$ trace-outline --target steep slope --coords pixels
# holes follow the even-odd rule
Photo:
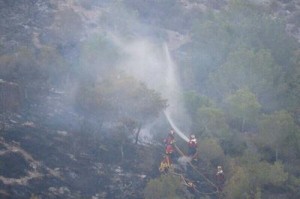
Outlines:
[[[72,93],[67,85],[59,92],[53,88],[56,82],[51,84],[47,79],[44,83],[50,83],[49,87],[39,95],[39,102],[27,100],[25,90],[22,90],[26,103],[19,99],[21,104],[26,104],[21,111],[1,113],[2,128],[0,138],[0,198],[7,198],[132,198],[143,198],[143,190],[149,178],[157,175],[157,169],[163,149],[155,146],[139,145],[134,145],[131,140],[123,139],[127,147],[121,148],[115,138],[120,139],[120,127],[96,131],[89,123],[98,123],[93,120],[87,124],[82,115],[78,114],[70,104]],[[6,60],[6,55],[10,54],[14,57],[18,57],[18,49],[25,46],[34,55],[48,48],[55,49],[74,69],[77,65],[81,44],[95,34],[104,35],[112,32],[121,34],[128,38],[144,36],[166,41],[170,49],[174,50],[190,41],[189,31],[192,26],[190,19],[200,17],[202,12],[206,12],[209,7],[217,10],[227,5],[227,1],[193,0],[164,1],[169,3],[161,4],[135,0],[114,1],[78,0],[24,0],[18,1],[0,0],[0,53],[1,61]],[[288,20],[287,31],[300,41],[300,32],[299,13],[300,3],[296,0],[280,0],[276,1],[265,1],[265,6],[271,10],[269,14]],[[1,68],[8,68],[10,62],[1,62]],[[68,79],[70,85],[76,82]],[[179,15],[169,17],[170,13]],[[145,163],[143,157],[149,157]],[[37,87],[45,86],[38,83]],[[34,83],[34,78],[29,81]]]

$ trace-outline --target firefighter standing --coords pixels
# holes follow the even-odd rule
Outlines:
[[[216,180],[218,188],[218,190],[221,192],[222,191],[225,180],[225,176],[223,170],[221,166],[219,166],[217,167]]]
[[[173,144],[175,143],[175,131],[172,129],[171,129],[166,139],[164,139],[164,142],[166,147],[165,149],[165,153],[168,159],[169,159],[169,163],[172,164],[172,161],[173,163],[175,159],[175,155],[174,151],[175,152]]]
[[[168,144],[166,147],[165,153],[168,157],[170,162],[171,165],[174,160],[175,159],[174,148],[171,144]]]
[[[172,128],[168,134],[168,135],[164,140],[164,142],[166,146],[170,144],[172,145],[175,141],[175,132]]]
[[[189,157],[193,157],[194,158],[197,152],[197,140],[194,134],[192,134],[191,133],[190,138],[188,142],[188,155]]]

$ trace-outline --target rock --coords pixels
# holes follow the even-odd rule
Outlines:
[[[68,132],[67,131],[63,131],[59,130],[58,129],[57,134],[64,136],[67,136],[68,134]]]
[[[121,174],[123,171],[121,167],[119,165],[115,170],[116,173]]]
[[[22,125],[27,127],[31,127],[34,128],[35,126],[35,124],[34,123],[30,121],[27,121],[22,124]]]
[[[65,194],[65,193],[69,194],[70,192],[70,190],[66,187],[60,187],[58,191],[60,194]]]
[[[50,192],[54,195],[67,195],[71,193],[69,189],[69,188],[63,186],[63,187],[56,188],[54,187],[49,187],[48,190]]]
[[[140,178],[144,179],[148,176],[147,175],[141,174],[137,176],[141,177]]]

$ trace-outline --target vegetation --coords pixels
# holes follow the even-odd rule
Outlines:
[[[167,175],[163,175],[155,179],[153,179],[149,181],[147,186],[145,190],[145,198],[148,199],[164,198],[168,199],[172,199],[187,198],[184,194],[185,188],[180,182],[181,180],[179,176]]]
[[[226,183],[224,190],[225,198],[263,198],[278,194],[278,192],[288,198],[297,198],[300,194],[293,189],[294,185],[289,179],[295,179],[299,177],[299,170],[295,168],[299,158],[299,117],[294,114],[299,106],[299,85],[294,77],[300,74],[296,69],[299,65],[297,54],[300,46],[293,37],[286,34],[284,20],[272,17],[264,8],[250,3],[239,1],[230,1],[228,8],[215,12],[211,11],[194,21],[191,31],[191,41],[176,51],[189,56],[182,59],[178,58],[179,62],[186,67],[181,67],[181,73],[186,90],[185,99],[186,109],[192,117],[192,128],[200,140],[199,147],[199,157],[211,167],[215,167],[219,164],[223,164],[226,169]]]
[[[158,93],[153,90],[149,89],[143,84],[130,77],[118,75],[113,75],[97,84],[92,85],[90,84],[83,84],[79,89],[76,98],[77,100],[75,104],[79,111],[89,117],[96,117],[100,127],[104,122],[113,123],[120,123],[128,129],[132,134],[136,133],[136,143],[138,140],[139,132],[142,126],[160,115],[158,114],[166,108],[166,100],[163,100]]]
[[[272,13],[272,5],[260,5],[242,0],[230,0],[225,7],[221,1],[209,1],[212,5],[201,9],[203,5],[196,1],[155,0],[149,1],[129,0],[98,3],[94,0],[84,1],[77,0],[78,6],[82,5],[91,13],[93,5],[101,9],[101,15],[95,21],[99,26],[95,35],[88,35],[88,39],[84,38],[81,31],[86,25],[82,17],[70,9],[66,12],[57,12],[58,22],[54,20],[51,25],[61,27],[52,30],[51,37],[40,38],[41,45],[36,47],[30,39],[20,42],[16,48],[5,50],[1,39],[0,70],[0,78],[19,85],[28,103],[35,104],[40,96],[49,93],[52,88],[63,88],[68,82],[75,85],[75,92],[73,104],[78,114],[83,118],[85,127],[96,123],[95,131],[103,132],[107,126],[117,133],[117,139],[110,141],[119,146],[122,159],[125,144],[131,145],[138,142],[141,128],[150,124],[157,118],[164,128],[168,126],[161,115],[167,107],[168,101],[157,91],[122,70],[122,61],[126,59],[126,45],[117,39],[120,34],[126,42],[140,39],[146,35],[158,43],[166,38],[170,30],[188,36],[189,40],[178,48],[172,51],[179,67],[179,78],[182,82],[185,109],[191,118],[191,130],[200,141],[198,147],[199,159],[205,163],[205,169],[211,180],[216,166],[221,164],[224,168],[226,179],[223,189],[224,197],[229,199],[248,198],[271,198],[276,195],[291,199],[299,198],[300,172],[300,46],[299,42],[286,31],[287,22]],[[164,175],[149,180],[144,190],[145,198],[192,198],[188,191],[182,186],[179,176]],[[162,133],[162,127],[155,126],[151,133]],[[149,155],[147,161],[153,164],[155,157]],[[82,128],[82,133],[87,133],[87,128]],[[181,2],[190,2],[184,7]],[[202,197],[211,197],[203,193]]]

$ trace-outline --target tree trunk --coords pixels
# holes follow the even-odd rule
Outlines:
[[[139,143],[138,142],[140,131],[142,126],[143,125],[139,124],[136,134],[135,140],[135,144]]]
[[[244,117],[242,120],[242,129],[241,129],[243,133],[244,131],[245,119]]]
[[[6,113],[1,114],[1,118],[0,116],[1,120],[1,127],[0,131],[3,132],[5,131],[5,118],[4,114]]]
[[[122,143],[120,147],[121,155],[121,161],[123,161],[124,157],[124,152],[123,145]]]

